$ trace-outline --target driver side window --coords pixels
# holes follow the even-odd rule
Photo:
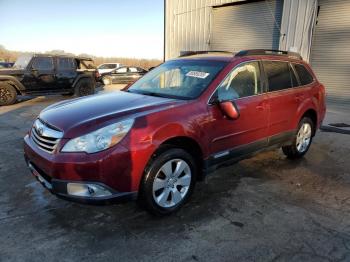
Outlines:
[[[240,98],[256,95],[261,93],[261,84],[260,77],[259,62],[248,62],[239,65],[232,70],[226,77],[217,90],[217,97],[219,101],[231,101],[235,99]]]
[[[36,57],[34,61],[33,62],[33,66],[32,64],[33,69],[40,70],[52,70],[54,69],[53,58],[51,57]]]

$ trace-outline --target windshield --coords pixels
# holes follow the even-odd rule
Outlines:
[[[32,59],[32,55],[23,55],[19,57],[18,58],[15,63],[13,67],[21,69],[25,69],[31,60]]]
[[[145,94],[149,95],[169,97],[183,99],[193,99],[198,97],[208,86],[213,80],[219,72],[223,69],[227,62],[217,61],[191,60],[175,60],[173,61],[169,61],[152,70],[132,85],[128,90],[128,92]]]

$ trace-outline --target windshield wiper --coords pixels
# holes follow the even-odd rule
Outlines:
[[[127,90],[128,92],[140,94],[145,95],[154,96],[158,97],[169,98],[169,96],[164,94],[160,94],[155,92],[142,91],[138,90]]]

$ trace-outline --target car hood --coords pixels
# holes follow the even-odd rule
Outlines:
[[[157,97],[125,92],[121,91],[116,92],[89,96],[70,100],[57,103],[50,106],[45,109],[40,113],[39,118],[49,126],[64,132],[64,138],[72,138],[95,130],[102,127],[116,122],[123,119],[134,118],[171,107],[184,103],[184,101]]]

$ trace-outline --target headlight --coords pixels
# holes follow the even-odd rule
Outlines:
[[[113,124],[97,130],[88,134],[69,140],[65,145],[61,151],[64,152],[82,152],[93,153],[98,152],[104,150],[113,146],[123,139],[125,135],[129,132],[134,122],[134,119],[131,119]]]

